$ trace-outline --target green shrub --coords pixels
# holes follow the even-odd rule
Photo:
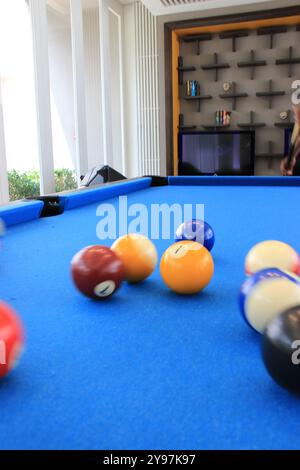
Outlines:
[[[15,170],[8,171],[9,192],[11,201],[22,199],[26,197],[34,197],[40,194],[39,172],[35,170],[24,172],[19,172]],[[77,188],[76,174],[72,169],[55,169],[55,191],[58,192],[75,189]]]

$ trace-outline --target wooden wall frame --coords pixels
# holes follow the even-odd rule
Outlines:
[[[164,27],[165,51],[165,84],[166,118],[165,126],[166,138],[166,167],[167,175],[177,175],[178,159],[178,118],[180,111],[178,76],[177,71],[179,51],[179,42],[180,36],[191,34],[216,33],[244,28],[249,29],[255,29],[262,27],[281,25],[295,25],[300,23],[300,6],[276,9],[242,13],[229,15],[173,22],[166,23]]]

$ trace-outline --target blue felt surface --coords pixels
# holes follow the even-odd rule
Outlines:
[[[299,448],[300,401],[275,384],[265,372],[260,356],[260,336],[248,328],[238,310],[237,296],[243,277],[243,262],[248,249],[260,240],[271,238],[284,240],[300,251],[299,189],[295,187],[199,187],[170,186],[146,189],[129,194],[129,203],[204,203],[207,220],[215,230],[216,243],[212,253],[215,260],[215,275],[211,284],[203,293],[192,297],[181,297],[169,292],[160,279],[158,268],[149,280],[138,286],[125,286],[108,302],[95,303],[77,293],[70,279],[69,264],[74,253],[85,245],[96,243],[96,203],[66,212],[61,216],[14,226],[7,232],[0,255],[0,297],[11,304],[20,312],[27,329],[27,349],[17,370],[0,383],[0,448],[37,448],[140,449],[147,448],[252,449]],[[155,242],[160,256],[170,243],[162,240]]]

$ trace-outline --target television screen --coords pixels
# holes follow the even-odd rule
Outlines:
[[[183,132],[179,134],[179,174],[201,174],[208,175],[212,174],[225,175],[254,175],[255,133],[252,131],[215,131],[213,132]]]
[[[289,152],[289,148],[292,135],[293,130],[292,128],[289,128],[285,129],[285,136],[284,151],[284,155],[286,155],[287,156]]]

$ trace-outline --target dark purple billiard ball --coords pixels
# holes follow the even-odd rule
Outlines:
[[[74,282],[80,292],[89,297],[97,300],[107,298],[113,295],[120,286],[125,276],[125,272],[123,264],[119,257],[108,247],[99,245],[89,246],[78,252],[73,258],[71,264],[71,271]]]
[[[300,306],[296,306],[287,310],[272,320],[267,326],[264,332],[262,342],[262,355],[264,363],[271,376],[277,383],[291,391],[300,394]]]

